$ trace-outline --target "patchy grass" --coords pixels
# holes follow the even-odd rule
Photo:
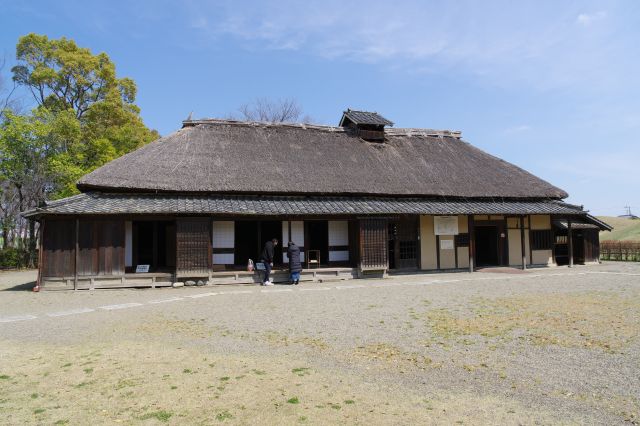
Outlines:
[[[460,312],[444,309],[432,309],[426,312],[426,319],[435,336],[448,339],[475,335],[507,341],[518,339],[538,345],[556,345],[566,347],[596,348],[607,351],[619,351],[637,338],[640,327],[640,296],[638,292],[624,297],[610,292],[588,292],[582,293],[522,296],[494,299],[480,299],[475,302],[470,310]]]
[[[301,377],[306,375],[310,375],[310,368],[306,367],[298,367],[300,368],[295,368],[291,370],[292,372],[293,373]]]
[[[299,404],[300,401],[299,401],[298,397],[293,397],[289,399],[288,398],[287,403],[292,404]]]
[[[150,412],[143,415],[138,418],[141,420],[155,419],[162,422],[167,422],[173,415],[173,413],[165,411],[166,410],[160,410],[158,411]]]
[[[425,368],[433,363],[430,357],[414,352],[407,352],[396,346],[386,343],[380,342],[357,347],[352,354],[362,359],[388,363],[392,364],[396,364],[400,363],[405,364],[410,364],[416,367]]]
[[[233,416],[228,410],[224,410],[216,414],[216,420],[221,421],[223,421],[228,420],[233,418]]]

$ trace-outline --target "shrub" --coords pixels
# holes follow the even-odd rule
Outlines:
[[[10,247],[0,251],[0,269],[17,268],[22,268],[27,266],[29,257],[27,250]]]

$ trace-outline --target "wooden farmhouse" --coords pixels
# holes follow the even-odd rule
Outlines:
[[[158,286],[187,281],[211,283],[259,283],[259,276],[246,270],[249,259],[257,261],[264,243],[276,237],[280,242],[275,258],[275,280],[285,281],[287,264],[286,242],[291,240],[301,247],[304,268],[302,280],[375,276],[411,271],[470,271],[489,266],[529,267],[593,262],[599,259],[599,229],[612,229],[578,206],[562,202],[568,193],[516,166],[491,155],[462,140],[460,131],[400,128],[376,113],[346,110],[338,127],[297,124],[272,124],[209,119],[184,121],[181,129],[109,163],[81,178],[77,185],[81,194],[50,202],[25,214],[41,224],[41,240],[38,285],[44,289],[79,289],[126,286]]]

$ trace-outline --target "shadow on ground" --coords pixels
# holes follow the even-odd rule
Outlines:
[[[34,281],[24,283],[15,285],[15,286],[0,289],[0,291],[32,291],[37,282]]]

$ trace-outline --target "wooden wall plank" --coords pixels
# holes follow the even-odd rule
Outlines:
[[[211,264],[212,260],[210,255],[211,235],[211,221],[207,218],[178,218],[176,224],[176,270],[178,275],[186,276],[191,273],[197,274],[210,272]]]

